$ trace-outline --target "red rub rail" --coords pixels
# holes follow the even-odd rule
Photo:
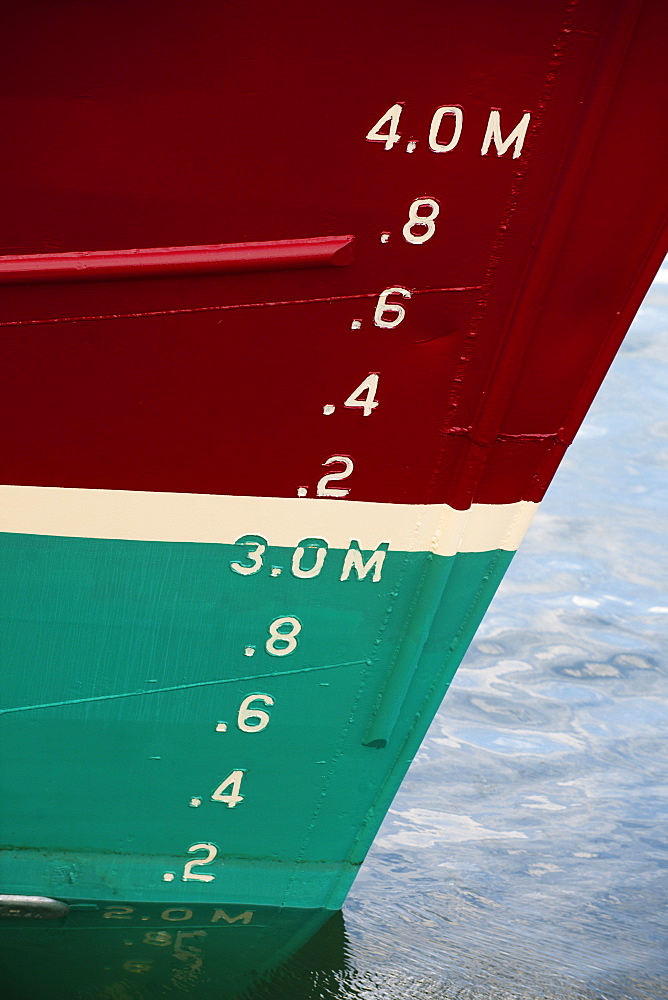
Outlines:
[[[353,261],[353,236],[328,237],[229,244],[121,250],[89,251],[45,254],[0,256],[0,284],[113,279],[170,275],[205,274],[347,265]]]

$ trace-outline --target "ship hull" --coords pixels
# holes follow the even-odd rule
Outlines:
[[[666,6],[658,0],[592,0],[502,5],[417,0],[399,24],[381,3],[227,5],[198,0],[189,3],[119,0],[115,4],[54,5],[26,2],[3,13],[2,108],[13,153],[0,161],[4,201],[0,277],[3,356],[0,623],[2,627],[2,875],[4,892],[76,901],[289,908],[326,913],[340,906],[454,673],[668,246],[665,107]]]
[[[23,752],[3,767],[3,796],[15,803],[27,846],[2,857],[6,891],[105,899],[110,884],[121,898],[174,899],[175,881],[200,901],[215,895],[228,901],[337,909],[341,905],[386,810],[535,509],[535,504],[478,505],[466,513],[446,507],[330,504],[328,535],[349,540],[345,549],[299,533],[324,521],[319,501],[139,495],[106,491],[62,491],[14,489],[16,523],[68,530],[73,507],[81,530],[92,534],[114,521],[118,533],[186,533],[240,538],[238,542],[148,540],[6,532],[3,538],[5,648],[17,671],[11,699],[2,710],[6,737]],[[189,847],[210,844],[216,857],[186,872]],[[44,851],[43,795],[49,801],[49,850]],[[285,538],[293,532],[293,546],[269,544],[273,534]],[[215,791],[231,773],[238,776],[218,795]],[[163,511],[178,506],[171,523]],[[53,752],[59,767],[47,766]],[[353,524],[361,538],[350,540]]]

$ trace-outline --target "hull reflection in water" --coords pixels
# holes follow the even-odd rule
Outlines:
[[[91,902],[74,904],[64,916],[42,919],[34,915],[8,916],[6,906],[0,936],[0,971],[4,995],[12,1000],[33,1000],[38,996],[54,1000],[141,1000],[186,996],[191,1000],[231,1000],[236,997],[261,998],[294,994],[317,977],[320,982],[344,967],[344,925],[341,911],[264,906],[193,906],[140,903],[124,904]]]
[[[4,995],[12,1000],[34,1000],[37,996],[54,1000],[148,1000],[186,996],[191,1000],[230,1000],[237,997],[250,1000],[294,994],[316,978],[322,983],[344,967],[345,932],[342,913],[323,909],[193,905],[93,903],[74,904],[66,915],[44,919],[24,909],[22,916],[11,916],[11,907],[6,905],[0,935],[0,972]]]

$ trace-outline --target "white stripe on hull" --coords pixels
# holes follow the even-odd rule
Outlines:
[[[26,486],[0,486],[0,532],[91,538],[233,544],[242,534],[261,534],[271,545],[293,547],[306,537],[322,537],[334,548],[347,548],[352,538],[358,541],[362,549],[372,549],[385,540],[393,551],[429,551],[446,557],[457,552],[481,552],[499,549],[516,550],[539,504],[527,501],[505,504],[474,504],[464,512],[444,504],[420,505],[325,499],[259,497]]]

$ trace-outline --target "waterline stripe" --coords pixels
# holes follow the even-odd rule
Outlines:
[[[504,504],[475,504],[463,512],[444,504],[396,504],[349,500],[263,497],[23,486],[0,486],[0,531],[25,534],[131,540],[233,544],[242,534],[261,534],[270,545],[294,548],[302,538],[323,537],[332,548],[347,548],[355,538],[363,549],[372,549],[385,540],[394,551],[420,552],[429,551],[446,557],[458,552],[513,551],[517,548],[539,504],[527,501]]]

